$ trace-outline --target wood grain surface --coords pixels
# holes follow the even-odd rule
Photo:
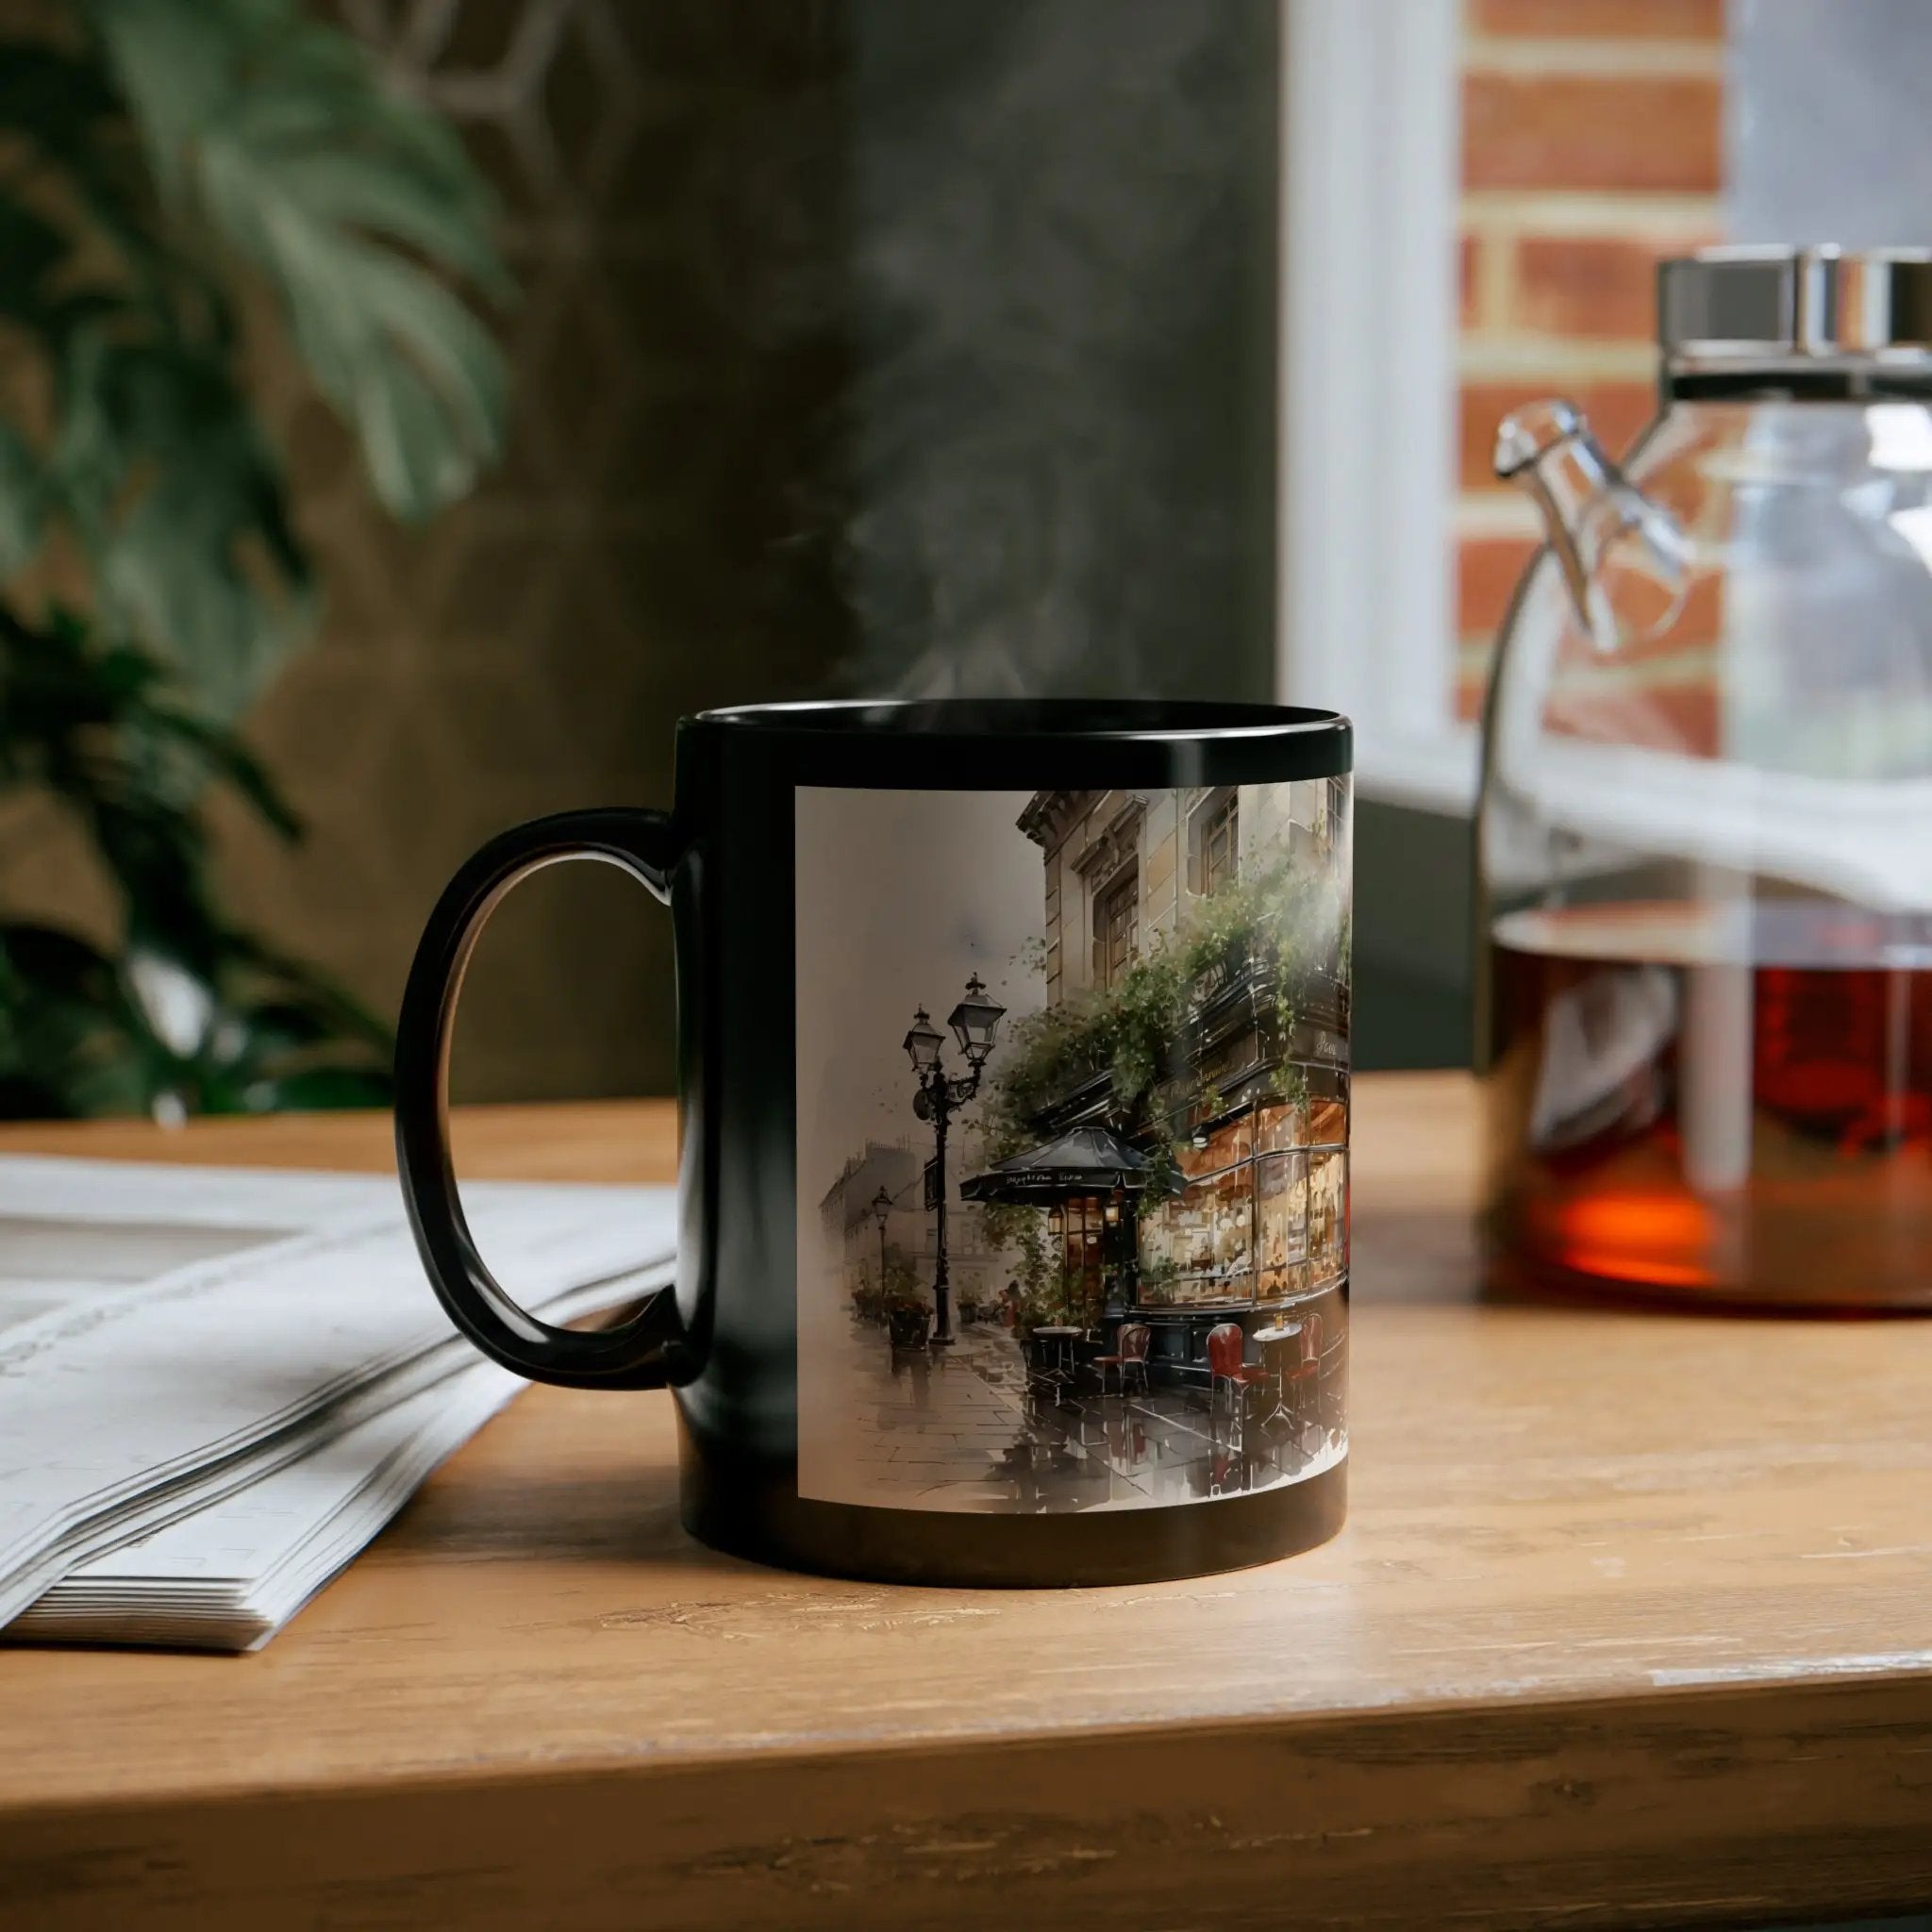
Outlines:
[[[797,1577],[711,1555],[679,1531],[669,1401],[532,1391],[450,1464],[371,1552],[258,1657],[0,1652],[0,1926],[897,1926],[1719,1924],[1911,1908],[1932,1894],[1932,1324],[1723,1320],[1484,1303],[1469,1229],[1474,1108],[1459,1077],[1403,1075],[1357,1083],[1351,1524],[1331,1546],[1276,1566],[1191,1583],[1083,1592],[910,1591]],[[667,1108],[489,1109],[465,1120],[465,1171],[615,1178],[668,1174],[674,1135]],[[356,1166],[383,1164],[386,1124],[341,1119],[229,1127],[0,1132],[0,1145]]]

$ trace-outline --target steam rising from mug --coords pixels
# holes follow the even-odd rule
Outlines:
[[[1188,0],[1008,0],[952,8],[864,0],[849,14],[858,102],[855,229],[859,351],[845,440],[853,465],[842,571],[861,632],[854,682],[914,696],[1234,689],[1241,632],[1265,660],[1271,557],[1273,129],[1268,11]]]

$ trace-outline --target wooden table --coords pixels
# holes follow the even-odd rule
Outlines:
[[[805,1579],[711,1556],[678,1531],[668,1400],[531,1391],[457,1459],[365,1558],[258,1657],[0,1653],[0,1926],[11,1927],[718,1926],[1593,1925],[1879,1913],[1932,1899],[1932,1323],[1749,1323],[1481,1305],[1472,1294],[1470,1092],[1454,1077],[1396,1077],[1357,1084],[1352,1524],[1335,1543],[1287,1564],[1198,1582],[1080,1593],[911,1591]],[[669,1116],[651,1106],[483,1112],[464,1123],[469,1172],[620,1178],[669,1173]],[[175,1137],[125,1127],[0,1134],[0,1144],[179,1158],[382,1166],[383,1124],[345,1119],[208,1126]]]

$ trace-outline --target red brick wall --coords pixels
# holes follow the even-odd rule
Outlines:
[[[1611,449],[1622,449],[1652,413],[1655,380],[1653,275],[1657,259],[1719,240],[1724,21],[1721,0],[1464,0],[1459,466],[1457,509],[1459,716],[1477,713],[1492,636],[1537,534],[1526,502],[1493,482],[1489,461],[1497,419],[1521,401],[1558,391],[1579,402]]]

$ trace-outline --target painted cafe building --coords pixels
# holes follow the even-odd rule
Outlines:
[[[1152,1119],[1123,1140],[1109,1075],[1098,1072],[1060,1094],[1032,1118],[1039,1143],[965,1181],[965,1198],[1029,1205],[1044,1210],[1069,1319],[1090,1326],[1131,1313],[1171,1331],[1162,1352],[1193,1356],[1206,1327],[1298,1301],[1338,1287],[1346,1270],[1348,1076],[1345,974],[1336,957],[1301,962],[1285,1031],[1271,968],[1253,960],[1199,990],[1182,1057],[1156,1090]],[[1047,1005],[1104,1000],[1150,944],[1186,921],[1194,903],[1235,886],[1245,867],[1287,856],[1292,867],[1345,875],[1349,831],[1347,782],[1320,779],[1286,785],[1166,791],[1043,791],[1030,800],[1019,825],[1042,850]]]

